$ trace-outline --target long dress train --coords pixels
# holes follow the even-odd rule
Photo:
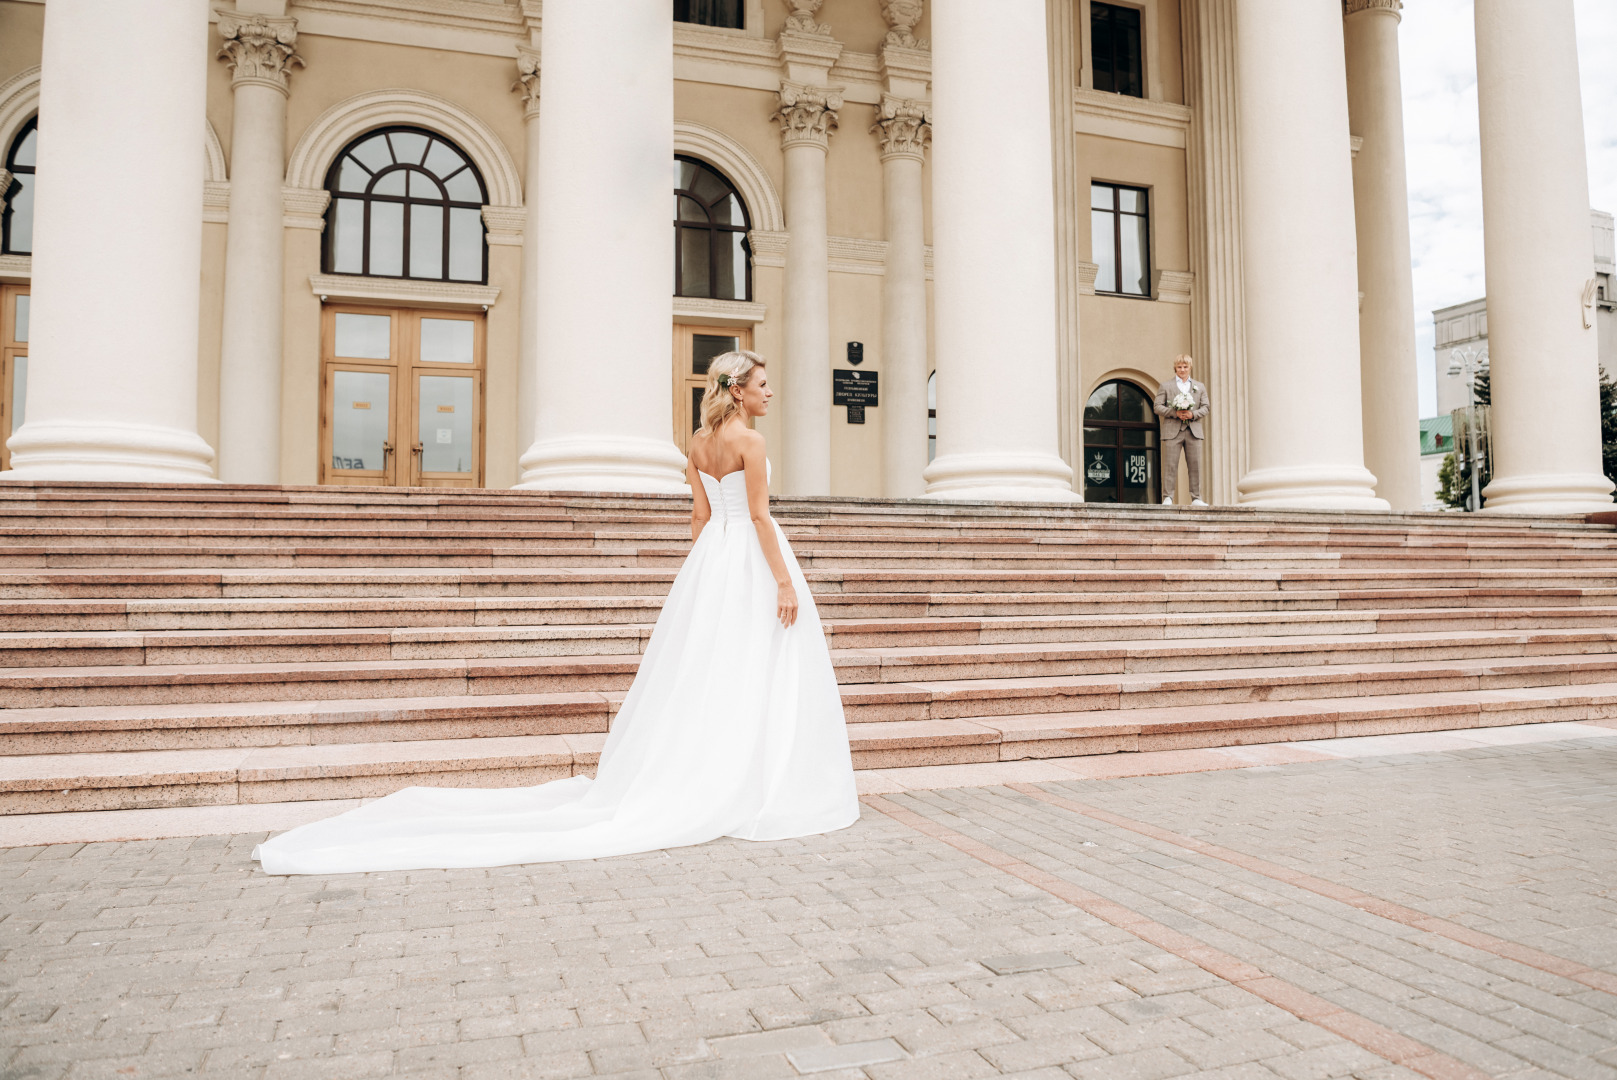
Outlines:
[[[748,513],[744,475],[738,471],[719,479],[699,473],[713,512],[674,581],[622,708],[614,720],[594,779],[578,776],[530,787],[497,789],[408,788],[336,817],[298,827],[257,846],[253,854],[271,874],[322,874],[405,869],[476,867],[611,856],[701,843],[723,836],[772,841],[834,830],[853,824],[859,813],[841,702],[817,610],[796,559],[777,525],[776,534],[799,598],[799,619],[787,630],[776,617],[777,588]]]

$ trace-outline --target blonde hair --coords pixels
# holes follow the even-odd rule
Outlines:
[[[1174,368],[1182,361],[1193,368],[1194,366],[1193,358],[1188,354],[1178,354],[1174,360]]]
[[[701,419],[700,432],[710,435],[732,415],[740,411],[740,404],[730,388],[747,386],[755,370],[765,367],[765,361],[757,353],[742,350],[724,353],[712,359],[707,372],[707,384],[701,404]]]

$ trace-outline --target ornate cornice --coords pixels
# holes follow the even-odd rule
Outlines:
[[[1343,12],[1344,18],[1365,11],[1379,12],[1392,15],[1401,20],[1401,12],[1403,8],[1403,0],[1343,0]]]
[[[831,31],[829,25],[819,24],[816,20],[816,13],[823,4],[823,0],[787,0],[787,4],[791,11],[786,20],[785,31],[821,35],[830,35]]]
[[[930,104],[924,101],[902,98],[891,95],[883,95],[876,122],[870,130],[876,133],[881,144],[883,157],[905,156],[923,159],[925,150],[931,139],[931,121]]]
[[[359,302],[394,302],[426,307],[466,310],[486,309],[494,306],[502,292],[498,286],[330,274],[319,274],[308,277],[311,291],[320,298]]]
[[[526,209],[522,206],[508,206],[486,205],[482,208],[482,215],[485,226],[487,243],[496,246],[506,245],[517,246],[521,245],[526,224]]]
[[[885,39],[885,45],[910,49],[926,49],[929,45],[914,35],[913,28],[920,19],[924,9],[924,0],[881,0],[881,12],[889,27]]]
[[[305,188],[290,186],[282,186],[283,222],[284,227],[323,231],[325,227],[325,212],[330,200],[330,192],[322,188]]]
[[[782,144],[785,149],[795,145],[810,144],[826,150],[830,134],[837,128],[838,112],[843,106],[842,87],[808,86],[783,80],[779,94],[779,106],[773,117],[782,124]]]
[[[538,49],[518,45],[517,54],[517,64],[518,76],[511,89],[523,94],[525,119],[532,119],[538,115],[540,106],[540,53]]]
[[[286,95],[288,74],[293,66],[303,66],[304,61],[295,51],[297,19],[256,15],[244,16],[228,11],[219,11],[218,28],[222,43],[218,57],[232,66],[233,86],[251,84],[269,86]]]

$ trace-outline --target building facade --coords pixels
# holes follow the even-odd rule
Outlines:
[[[1185,352],[1212,393],[1207,482],[1214,501],[1276,506],[1419,509],[1422,500],[1395,0],[543,0],[149,0],[109,6],[82,0],[0,0],[0,132],[6,204],[0,257],[7,477],[682,491],[683,456],[707,359],[734,346],[762,351],[781,398],[765,429],[781,493],[1153,502],[1161,498],[1151,394]],[[1494,508],[1575,512],[1611,501],[1600,467],[1592,334],[1583,327],[1591,268],[1571,0],[1550,0],[1528,27],[1503,0],[1477,0],[1490,295],[1512,298],[1496,316],[1515,329],[1495,344],[1496,396],[1517,387],[1497,424]],[[110,79],[86,41],[113,41],[139,68]],[[1590,387],[1587,423],[1537,386]],[[1553,414],[1562,438],[1538,435]]]

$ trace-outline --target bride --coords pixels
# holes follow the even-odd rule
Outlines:
[[[408,788],[331,819],[298,827],[258,846],[253,854],[271,874],[325,874],[368,871],[476,867],[612,856],[705,842],[723,836],[766,842],[834,830],[853,824],[859,813],[841,702],[815,605],[786,539],[768,513],[768,466],[763,438],[748,422],[767,413],[772,394],[762,358],[749,351],[718,356],[710,365],[699,432],[692,437],[687,476],[693,492],[692,549],[671,587],[631,688],[611,726],[594,779],[580,775],[524,789]]]

